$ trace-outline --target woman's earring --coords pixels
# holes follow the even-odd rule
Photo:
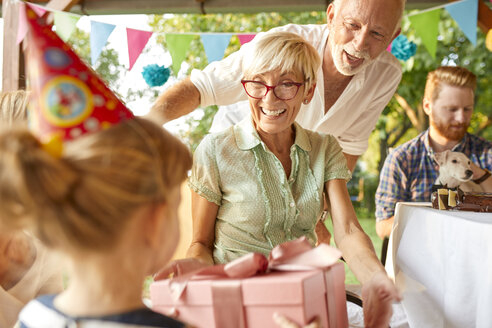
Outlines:
[[[303,103],[307,105],[309,102],[306,98],[303,102]]]

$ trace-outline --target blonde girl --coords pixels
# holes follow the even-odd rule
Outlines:
[[[140,118],[135,118],[115,125],[106,130],[85,136],[65,144],[62,158],[56,158],[45,151],[39,141],[29,131],[17,130],[0,133],[0,213],[2,217],[8,217],[19,226],[30,229],[45,245],[58,251],[68,259],[70,281],[67,289],[60,294],[41,297],[29,303],[18,316],[22,327],[65,327],[90,325],[100,327],[110,324],[115,327],[131,324],[136,327],[184,327],[182,323],[147,309],[142,302],[142,288],[145,277],[154,272],[171,258],[179,237],[177,211],[180,199],[179,186],[186,177],[192,162],[188,149],[173,136],[155,124]]]

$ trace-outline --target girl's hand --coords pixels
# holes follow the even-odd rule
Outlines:
[[[312,322],[307,325],[303,326],[301,326],[289,319],[283,315],[276,312],[273,315],[273,319],[276,325],[281,328],[322,328],[319,318],[315,318]]]

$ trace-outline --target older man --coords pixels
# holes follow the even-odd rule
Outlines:
[[[376,195],[376,230],[381,239],[390,235],[394,219],[394,210],[396,202],[407,201],[430,201],[432,187],[439,174],[439,167],[434,157],[434,153],[449,150],[461,152],[468,156],[472,162],[473,179],[486,191],[492,191],[492,179],[488,170],[492,170],[492,143],[482,138],[467,133],[474,107],[474,93],[476,86],[476,78],[474,74],[462,67],[448,67],[438,68],[428,74],[424,95],[423,104],[424,110],[429,117],[430,127],[426,131],[392,151],[386,159],[381,173],[380,180]]]
[[[342,147],[349,167],[353,172],[358,157],[367,149],[369,136],[375,125],[380,114],[393,95],[401,78],[401,67],[395,57],[385,50],[391,42],[399,33],[399,27],[406,0],[336,0],[327,7],[327,25],[287,25],[271,31],[289,31],[301,35],[313,45],[323,59],[318,71],[317,89],[312,101],[303,105],[297,119],[303,128],[334,135]],[[246,44],[237,52],[220,61],[210,64],[202,71],[194,70],[189,78],[183,80],[167,90],[159,97],[149,114],[163,123],[188,113],[199,106],[232,104],[242,100],[248,100],[246,94],[241,90],[242,64],[252,44]],[[253,42],[270,31],[258,34]]]

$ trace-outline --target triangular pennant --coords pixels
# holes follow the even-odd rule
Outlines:
[[[32,3],[27,3],[30,8],[40,17],[41,17],[45,14],[47,10],[43,7]]]
[[[477,37],[477,29],[478,7],[478,0],[463,0],[465,1],[456,2],[445,5],[446,9],[459,26],[465,35],[470,41],[474,45],[476,45]]]
[[[128,49],[129,57],[129,70],[131,70],[134,64],[146,45],[151,36],[152,36],[153,32],[146,31],[133,29],[129,28],[126,28],[127,30]]]
[[[63,12],[56,11],[54,14],[54,24],[56,27],[56,32],[65,43],[69,39],[75,28],[77,23],[81,16]]]
[[[435,60],[437,44],[438,28],[438,24],[440,17],[440,9],[435,9],[414,15],[408,16],[412,26],[415,30],[422,40],[422,42],[427,49],[431,55]]]
[[[91,21],[90,47],[91,51],[91,62],[93,66],[100,55],[103,48],[106,44],[107,40],[111,34],[115,27],[114,25],[95,21]]]
[[[241,45],[242,45],[249,42],[254,38],[256,34],[237,34],[237,36]]]
[[[172,58],[172,68],[175,75],[177,75],[181,66],[181,64],[186,57],[186,53],[189,47],[191,42],[195,36],[194,35],[180,34],[166,34],[166,40],[167,46]]]
[[[17,34],[16,44],[20,44],[24,39],[27,33],[28,29],[26,13],[25,3],[21,2],[20,1],[18,9],[19,11],[19,16]]]
[[[229,45],[232,34],[201,34],[201,38],[205,51],[207,58],[209,63],[215,61],[221,60],[228,45]]]

